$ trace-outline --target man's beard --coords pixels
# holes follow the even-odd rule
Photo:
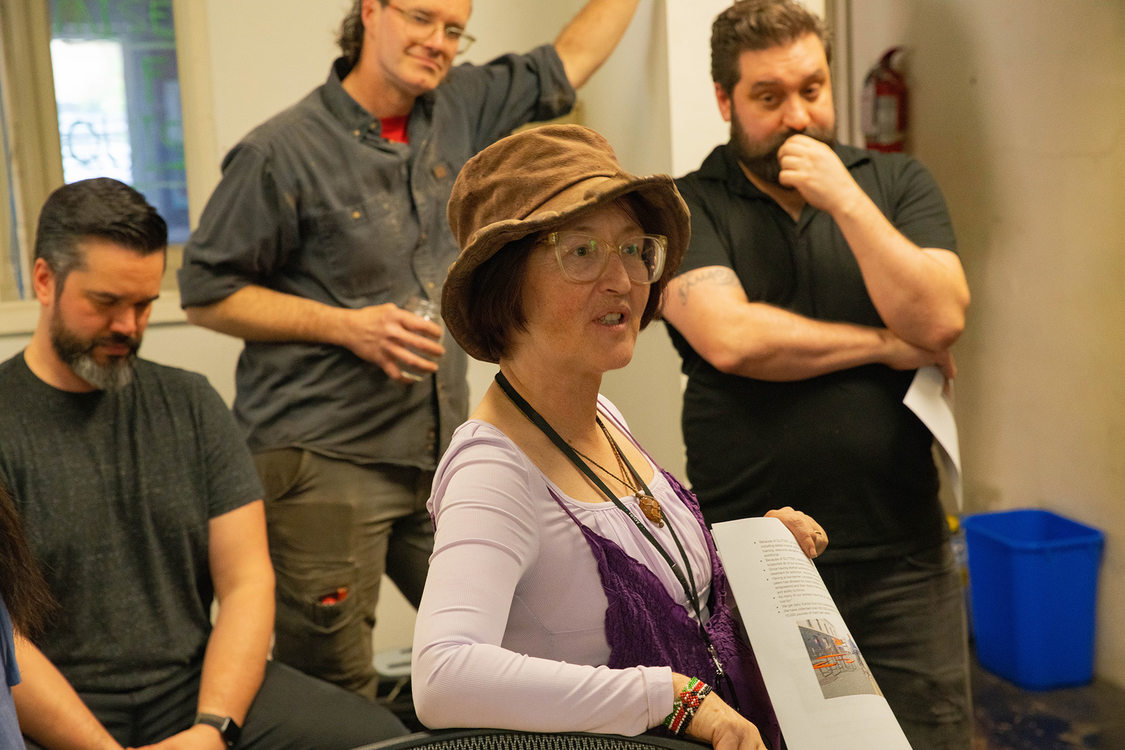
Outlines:
[[[822,128],[810,125],[805,131],[788,130],[773,137],[766,142],[751,142],[740,122],[736,109],[731,107],[730,144],[738,161],[746,170],[763,181],[786,190],[793,189],[778,182],[781,168],[777,153],[787,139],[796,134],[803,134],[832,146],[836,145],[835,128]]]
[[[51,343],[57,355],[77,376],[96,388],[111,392],[121,390],[131,382],[133,377],[133,365],[140,343],[140,339],[120,334],[115,334],[90,340],[83,340],[64,327],[57,315],[51,322]],[[129,347],[129,354],[111,357],[103,365],[94,358],[93,350],[100,345],[125,345]]]

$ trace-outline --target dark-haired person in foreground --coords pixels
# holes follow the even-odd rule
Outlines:
[[[945,201],[930,173],[914,158],[837,144],[826,31],[820,20],[795,0],[741,0],[720,14],[712,26],[712,73],[720,112],[730,123],[730,143],[716,147],[698,170],[676,181],[692,214],[693,236],[678,276],[668,284],[663,312],[687,375],[682,419],[688,474],[709,524],[759,514],[769,507],[799,504],[833,532],[833,547],[816,565],[910,743],[918,750],[965,750],[971,731],[964,596],[950,547],[929,430],[902,402],[917,368],[934,364],[953,377],[951,346],[963,330],[969,293]]]
[[[0,480],[14,496],[28,540],[59,606],[34,643],[21,639],[16,650],[23,680],[12,692],[29,748],[118,748],[122,745],[207,750],[227,748],[294,749],[350,748],[405,732],[388,711],[330,684],[267,660],[273,621],[273,580],[258,481],[247,449],[224,403],[201,375],[156,364],[136,357],[165,268],[166,223],[138,192],[115,180],[101,178],[72,183],[52,192],[39,216],[32,281],[41,312],[27,349],[0,365]]]
[[[36,635],[53,606],[46,583],[26,542],[18,513],[6,488],[0,483],[0,747],[13,750],[24,746],[12,697],[12,688],[20,682],[20,673],[16,656],[16,639]]]

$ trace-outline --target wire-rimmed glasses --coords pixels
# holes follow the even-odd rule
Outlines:
[[[456,54],[464,53],[475,41],[475,37],[467,33],[463,27],[452,25],[448,25],[437,19],[429,12],[417,9],[404,9],[390,2],[383,2],[384,7],[388,7],[400,14],[404,20],[410,37],[416,42],[420,42],[430,38],[436,29],[441,28],[443,40],[448,44],[456,46]]]
[[[565,231],[548,233],[541,241],[553,248],[561,271],[567,280],[577,283],[588,283],[597,280],[606,271],[611,253],[618,254],[630,280],[637,284],[651,284],[659,280],[663,272],[667,250],[667,238],[662,235],[643,234],[630,237],[618,245],[587,233]]]

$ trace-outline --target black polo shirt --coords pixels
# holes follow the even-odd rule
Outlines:
[[[688,378],[682,413],[688,475],[709,523],[760,514],[788,504],[813,516],[825,527],[832,541],[824,560],[868,559],[905,553],[938,543],[946,532],[937,492],[939,485],[928,429],[901,403],[914,373],[871,364],[794,382],[769,382],[721,373],[709,365],[670,324],[668,328]],[[676,181],[692,214],[692,240],[679,272],[715,265],[730,267],[737,274],[750,300],[764,302],[810,318],[884,327],[867,293],[859,267],[838,226],[828,214],[806,205],[797,222],[744,176],[728,146],[716,147],[699,170]],[[906,238],[921,246],[955,250],[955,239],[943,197],[928,171],[912,158],[837,146],[836,151],[860,186]]]

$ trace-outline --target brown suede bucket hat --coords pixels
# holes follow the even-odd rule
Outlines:
[[[664,235],[668,239],[666,264],[661,278],[652,285],[652,293],[659,295],[677,270],[690,236],[689,212],[669,175],[635,176],[623,170],[607,140],[591,129],[575,125],[549,125],[514,133],[484,149],[465,164],[454,184],[447,213],[454,236],[462,250],[450,269],[442,294],[442,314],[449,332],[468,354],[479,360],[494,362],[466,317],[472,278],[476,270],[504,246],[530,234],[555,230],[585,210],[633,193],[645,207],[640,218],[646,232]]]

